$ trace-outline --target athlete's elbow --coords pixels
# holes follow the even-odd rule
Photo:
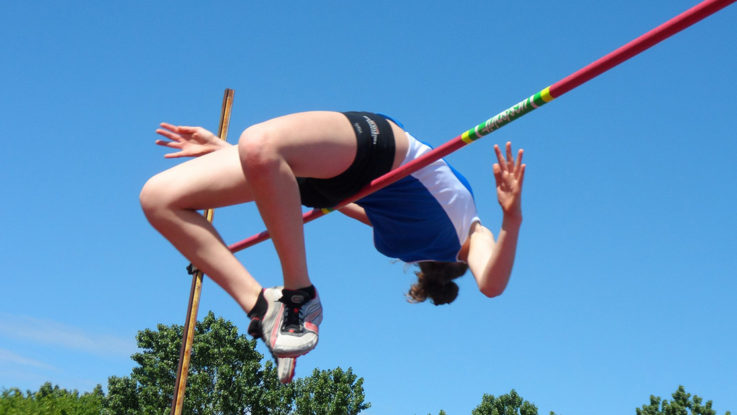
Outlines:
[[[496,275],[488,279],[484,285],[480,288],[481,292],[488,298],[492,298],[500,296],[505,291],[509,278],[509,273],[504,275]]]
[[[492,298],[500,296],[504,291],[506,287],[499,287],[496,286],[492,287],[485,287],[481,289],[482,294],[489,298]]]

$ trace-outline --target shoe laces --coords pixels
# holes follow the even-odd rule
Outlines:
[[[285,298],[279,300],[285,304],[283,324],[282,325],[282,330],[294,333],[301,333],[303,330],[304,317],[301,308],[303,304],[295,304]]]

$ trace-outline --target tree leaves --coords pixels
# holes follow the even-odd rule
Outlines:
[[[315,371],[311,377],[300,379],[289,385],[282,385],[278,380],[276,369],[270,360],[262,365],[263,355],[255,351],[255,341],[239,334],[236,326],[210,312],[197,324],[192,349],[183,413],[199,415],[239,414],[250,415],[357,414],[371,405],[364,401],[363,382],[349,368],[346,372],[340,368],[324,371]],[[158,325],[156,330],[143,330],[138,333],[137,340],[140,351],[131,357],[139,366],[134,368],[130,377],[110,377],[109,382],[109,393],[104,402],[104,414],[163,414],[168,412],[172,400],[183,327],[176,325]]]
[[[295,415],[354,415],[370,407],[370,403],[364,403],[363,379],[356,376],[349,367],[347,371],[337,368],[330,371],[322,371],[315,369],[311,377],[297,380],[294,384],[296,397],[295,402]]]
[[[712,409],[712,401],[707,401],[704,405],[702,398],[696,395],[692,395],[686,392],[682,384],[672,395],[673,401],[664,400],[659,397],[650,395],[650,403],[635,410],[637,415],[716,415],[716,411]],[[730,411],[726,411],[725,415],[730,415]]]
[[[482,398],[482,403],[472,411],[472,415],[537,415],[537,407],[533,404],[524,400],[513,388],[510,393],[502,395],[497,398],[492,395],[484,394]]]
[[[91,392],[80,395],[77,390],[71,391],[54,386],[47,382],[41,386],[37,392],[27,391],[25,395],[17,388],[4,390],[0,396],[0,415],[24,415],[28,414],[41,415],[99,415],[104,395],[102,389],[99,385]]]
[[[298,379],[285,386],[279,382],[275,366],[270,360],[262,364],[264,357],[255,350],[255,342],[239,334],[236,325],[209,312],[196,327],[183,411],[188,415],[356,415],[371,406],[365,399],[363,380],[350,369],[314,370],[311,376]],[[81,394],[44,383],[37,392],[28,391],[24,394],[17,388],[3,390],[0,396],[0,415],[23,415],[27,414],[50,415],[133,415],[168,414],[171,406],[183,328],[177,325],[158,325],[156,330],[141,330],[136,337],[140,351],[131,357],[138,365],[128,377],[111,376],[108,380],[108,391],[106,396],[99,384],[92,392]],[[717,415],[710,400],[705,402],[700,396],[688,394],[683,386],[679,386],[669,401],[650,395],[650,403],[636,409],[637,415]],[[481,403],[472,411],[472,415],[537,415],[539,409],[512,389],[509,393],[498,396],[484,394]],[[446,415],[442,409],[438,415]]]

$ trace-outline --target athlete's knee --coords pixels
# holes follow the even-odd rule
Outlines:
[[[265,169],[270,169],[278,165],[281,159],[278,144],[278,134],[267,126],[261,124],[257,124],[248,128],[241,134],[238,145],[240,158],[243,165],[244,171],[248,174],[262,171]]]
[[[143,212],[150,221],[154,221],[163,211],[168,210],[169,204],[168,190],[169,188],[167,181],[163,173],[159,173],[148,180],[143,186],[139,195],[139,199]]]

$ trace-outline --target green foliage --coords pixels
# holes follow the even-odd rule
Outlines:
[[[140,412],[140,403],[138,397],[138,387],[135,381],[128,377],[119,377],[113,376],[108,379],[108,394],[104,401],[104,405],[105,409],[101,412],[104,415],[134,415]]]
[[[315,370],[310,377],[298,379],[286,386],[279,382],[275,365],[269,360],[262,366],[263,356],[254,349],[255,343],[239,333],[232,323],[209,313],[196,327],[183,410],[186,415],[308,415],[354,415],[371,406],[365,400],[362,378],[358,378],[351,369]],[[47,383],[34,393],[28,391],[25,395],[18,389],[3,390],[0,396],[0,415],[139,415],[168,414],[171,407],[183,328],[179,326],[158,325],[157,330],[142,330],[137,335],[138,352],[131,357],[138,365],[128,377],[111,376],[108,380],[108,392],[106,397],[99,385],[91,392],[80,396],[77,391],[70,392]]]
[[[91,392],[80,395],[78,391],[70,391],[62,389],[47,382],[34,393],[27,391],[25,395],[18,388],[4,390],[0,396],[0,415],[24,415],[28,414],[41,415],[99,415],[101,410],[104,395],[100,384]]]
[[[672,395],[673,401],[664,400],[659,397],[650,395],[650,404],[644,405],[636,410],[637,415],[716,415],[716,411],[712,409],[712,401],[707,401],[704,405],[702,397],[686,393],[685,388],[681,385]],[[727,411],[725,415],[730,415],[730,411]]]
[[[275,366],[271,361],[261,364],[264,357],[255,350],[255,342],[240,334],[232,323],[215,317],[211,311],[196,327],[183,410],[183,414],[202,415],[356,415],[371,406],[365,399],[362,378],[358,378],[350,369],[314,370],[311,376],[299,379],[288,385],[279,384]],[[175,325],[169,326],[159,325],[156,330],[143,330],[138,333],[137,342],[141,351],[131,356],[137,364],[129,377],[109,377],[107,397],[99,384],[92,392],[80,395],[78,391],[62,389],[47,382],[36,392],[22,392],[16,388],[4,390],[0,394],[0,415],[139,415],[168,414],[171,407],[183,327]],[[710,400],[705,402],[701,397],[687,393],[680,385],[669,401],[650,395],[650,403],[636,409],[637,415],[717,415]],[[472,411],[472,415],[537,415],[538,408],[512,390],[507,394],[496,397],[485,393],[481,403]],[[447,415],[443,409],[437,415]]]
[[[537,415],[537,408],[536,406],[520,397],[513,388],[510,393],[502,395],[497,398],[492,395],[484,394],[482,400],[481,404],[472,411],[472,415]]]
[[[254,343],[239,335],[231,323],[216,318],[210,313],[201,324],[199,354],[196,362],[193,353],[192,372],[198,381],[193,385],[188,385],[183,414],[300,415],[355,415],[370,407],[370,403],[364,401],[363,379],[356,376],[351,369],[314,370],[310,377],[298,379],[290,385],[281,385],[278,381],[275,366],[269,361],[262,367],[260,361],[263,356],[253,350]],[[159,331],[144,331],[139,333],[139,343],[151,346],[133,357],[141,366],[134,369],[131,377],[109,377],[107,397],[99,384],[92,392],[81,394],[77,391],[69,391],[47,382],[36,392],[21,392],[17,387],[0,392],[0,415],[130,415],[169,414],[172,387],[161,381],[170,375],[164,368],[171,364],[171,358],[158,353],[170,347],[165,339],[171,339],[171,330],[182,332],[180,327],[159,326]],[[679,386],[670,401],[651,395],[649,404],[635,410],[638,415],[717,415],[710,400],[705,402],[700,396],[688,394],[683,386]],[[537,415],[537,407],[512,391],[498,397],[485,394],[480,405],[472,411],[472,415]],[[228,362],[226,358],[241,359],[258,359],[253,362],[241,360]],[[437,415],[447,415],[443,409]],[[258,382],[249,385],[248,380]]]
[[[350,369],[346,372],[339,368],[328,371],[315,371],[311,377],[298,380],[289,385],[280,385],[274,364],[269,361],[262,365],[263,356],[254,349],[256,343],[237,333],[237,328],[230,322],[217,318],[210,312],[196,327],[183,409],[183,414],[208,415],[224,414],[273,415],[320,414],[356,414],[369,406],[364,400],[363,379],[357,379]],[[167,414],[171,407],[183,328],[176,325],[171,326],[159,325],[156,330],[143,330],[138,333],[137,340],[140,351],[131,357],[139,365],[133,369],[130,377],[110,377],[108,384],[108,395],[104,400],[103,415]]]
[[[351,369],[344,371],[340,368],[329,371],[322,371],[315,369],[311,377],[297,380],[294,384],[296,409],[294,415],[354,415],[370,407],[370,403],[364,403],[363,379],[358,379]]]
[[[196,327],[191,356],[184,407],[187,412],[195,414],[232,414],[243,413],[244,408],[255,414],[260,413],[262,396],[265,392],[262,387],[264,373],[260,363],[263,356],[254,349],[255,342],[249,340],[243,335],[239,335],[237,329],[232,323],[208,313]],[[170,407],[174,390],[183,328],[176,325],[170,326],[158,325],[157,330],[143,330],[137,334],[137,344],[142,351],[131,356],[138,366],[134,368],[130,377],[118,378],[113,376],[109,380],[109,393],[105,403],[106,413],[125,414],[141,413],[146,414],[160,413]]]

